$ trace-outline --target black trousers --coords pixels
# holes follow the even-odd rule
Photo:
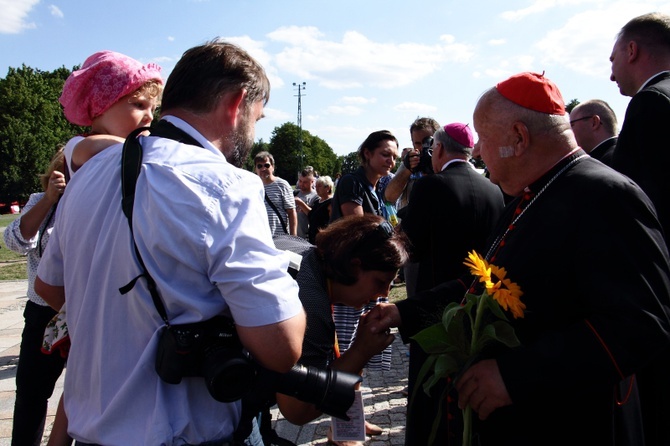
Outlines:
[[[61,357],[59,353],[47,354],[42,353],[41,348],[46,324],[57,314],[51,307],[38,305],[31,301],[27,301],[24,313],[25,326],[23,330],[16,376],[16,396],[13,419],[12,446],[21,446],[40,445],[43,433],[47,410],[48,400],[52,396],[56,381],[60,376],[65,364],[65,359]]]

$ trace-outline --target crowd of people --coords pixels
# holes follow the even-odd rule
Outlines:
[[[28,255],[29,288],[18,368],[12,445],[41,444],[47,402],[66,363],[68,372],[49,445],[291,445],[271,431],[268,409],[275,404],[287,420],[300,426],[325,414],[344,419],[366,368],[373,374],[389,369],[393,327],[410,347],[405,445],[463,445],[464,407],[473,408],[473,443],[482,446],[568,445],[661,446],[670,444],[670,275],[670,178],[663,172],[670,160],[661,135],[670,118],[670,14],[650,13],[632,19],[619,31],[611,53],[612,81],[631,99],[619,132],[617,117],[604,99],[590,99],[568,111],[558,86],[542,73],[520,72],[485,90],[474,106],[472,125],[456,122],[441,125],[431,117],[420,117],[409,126],[413,147],[401,151],[396,136],[386,130],[372,131],[358,149],[360,167],[333,180],[308,166],[298,173],[297,187],[274,175],[275,159],[267,150],[254,154],[254,173],[241,169],[252,149],[255,125],[270,97],[270,83],[263,67],[239,46],[217,40],[187,50],[163,85],[158,65],[142,64],[122,54],[105,51],[92,55],[65,83],[61,100],[68,121],[92,128],[60,149],[42,179],[42,192],[32,194],[21,215],[3,232],[8,248]],[[432,356],[413,336],[443,320],[444,308],[489,285],[477,281],[463,261],[475,250],[502,281],[512,279],[523,291],[524,317],[509,319],[520,345],[488,347],[454,376],[442,376],[430,387],[422,370]],[[407,299],[390,304],[389,290],[400,274],[406,282]],[[363,419],[350,421],[369,437],[380,434],[382,429]],[[363,445],[363,439],[341,439],[331,430],[326,442],[340,446]],[[474,168],[474,158],[486,163],[484,175]],[[157,104],[161,104],[160,120],[150,127]],[[320,379],[330,384],[328,393],[319,394]]]

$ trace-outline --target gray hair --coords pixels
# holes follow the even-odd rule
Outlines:
[[[334,188],[334,183],[331,177],[329,176],[321,176],[316,179],[316,184],[319,184],[327,187],[331,189],[329,190],[332,192]]]

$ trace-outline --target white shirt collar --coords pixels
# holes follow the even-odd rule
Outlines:
[[[649,82],[654,78],[662,74],[670,72],[670,70],[666,70],[657,73],[652,76],[645,81],[638,91],[639,92],[646,87]]]
[[[185,132],[199,142],[204,148],[220,155],[225,159],[225,157],[222,152],[209,141],[200,133],[186,121],[173,115],[165,115],[160,118],[169,122],[177,127],[181,130]]]
[[[469,164],[474,170],[474,166],[466,160],[460,159],[452,159],[443,165],[440,171],[442,171],[446,169],[450,164],[458,162],[463,162]]]

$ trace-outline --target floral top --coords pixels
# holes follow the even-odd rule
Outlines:
[[[21,234],[20,227],[21,216],[14,220],[4,231],[4,240],[8,249],[20,254],[27,256],[27,269],[28,285],[27,296],[30,301],[42,306],[47,306],[47,304],[34,290],[34,282],[37,274],[37,270],[42,254],[45,249],[52,231],[54,222],[53,215],[55,208],[50,211],[41,226],[37,234],[33,238],[26,240]],[[30,209],[44,197],[44,192],[31,194],[28,201],[22,210],[22,214],[26,213]]]

